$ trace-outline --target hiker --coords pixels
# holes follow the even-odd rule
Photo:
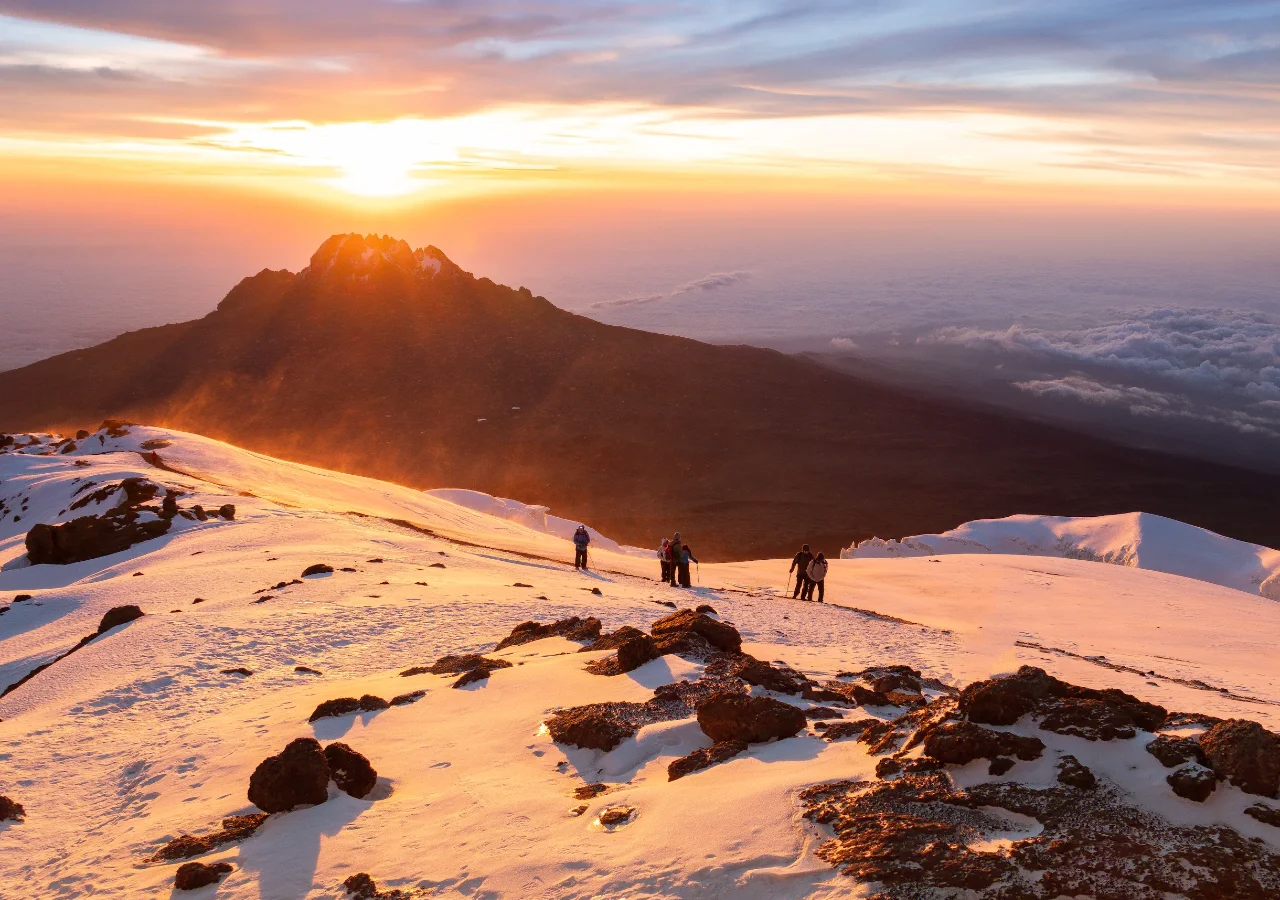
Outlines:
[[[690,562],[697,563],[698,561],[693,555],[691,550],[688,544],[681,544],[678,559],[678,574],[679,586],[684,587],[691,587],[689,566]]]
[[[658,556],[660,560],[661,572],[661,580],[665,583],[669,583],[671,579],[670,573],[671,565],[671,558],[670,539],[664,537],[658,552]]]
[[[825,587],[824,580],[828,570],[828,564],[823,553],[819,551],[807,567],[807,584],[804,600],[813,600],[814,587],[816,586],[818,595],[817,602],[824,603]]]
[[[590,542],[590,536],[585,526],[580,524],[574,534],[573,539],[575,547],[575,569],[587,570],[587,549]]]
[[[683,543],[679,532],[675,532],[669,543],[670,551],[667,582],[673,586],[677,585],[677,577],[679,561],[682,551]]]
[[[806,542],[793,559],[789,572],[796,571],[796,582],[793,592],[793,599],[802,597],[806,593],[807,574],[808,568],[814,557],[810,551],[810,547]]]

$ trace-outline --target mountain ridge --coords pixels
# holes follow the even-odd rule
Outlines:
[[[302,272],[266,269],[237,283],[213,312],[198,320],[126,333],[105,343],[0,374],[0,430],[74,430],[110,417],[146,421],[208,435],[286,459],[362,474],[419,488],[462,487],[504,497],[536,497],[562,516],[590,520],[625,543],[646,546],[679,529],[710,559],[778,556],[805,540],[830,551],[879,534],[928,534],[976,519],[1046,510],[1069,515],[1096,515],[1144,509],[1255,543],[1280,545],[1280,528],[1264,495],[1280,493],[1280,478],[1127,448],[1043,424],[892,390],[774,350],[715,344],[607,325],[558,308],[526,288],[509,288],[465,272],[434,246],[418,249],[386,236],[337,235],[325,241]]]

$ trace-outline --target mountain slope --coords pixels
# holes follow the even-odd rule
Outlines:
[[[1151,745],[1184,747],[1217,726],[1212,718],[1179,715],[1102,739],[1088,729],[1122,709],[1089,699],[1083,727],[1029,714],[993,733],[1045,745],[992,775],[986,756],[962,764],[854,739],[860,724],[886,728],[922,711],[954,717],[955,688],[1028,663],[1087,689],[1120,688],[1141,704],[1280,726],[1280,671],[1273,648],[1280,605],[1231,589],[1165,574],[1079,560],[990,555],[833,561],[827,604],[802,606],[764,585],[782,581],[786,559],[706,566],[691,592],[655,583],[652,562],[609,550],[596,553],[591,574],[572,571],[567,540],[395,485],[286,463],[198,436],[142,427],[92,435],[51,453],[51,440],[0,455],[0,490],[24,518],[0,532],[0,687],[84,639],[111,609],[138,603],[143,616],[104,632],[0,699],[1,793],[24,806],[23,819],[0,822],[0,884],[24,884],[25,896],[355,899],[342,884],[361,871],[404,900],[463,898],[823,900],[876,893],[891,900],[957,895],[983,900],[1101,895],[1166,900],[1272,896],[1280,886],[1280,828],[1246,813],[1277,803],[1222,779],[1203,803],[1176,796]],[[565,743],[549,732],[558,708],[645,703],[680,683],[726,686],[806,713],[795,736],[751,744],[722,762],[671,781],[669,765],[713,745],[692,710],[643,724],[609,751]],[[862,697],[817,700],[716,674],[725,656],[668,653],[620,676],[587,670],[615,655],[557,635],[497,650],[495,644],[520,623],[597,615],[605,632],[627,625],[651,630],[667,605],[707,604],[771,676],[800,677]],[[99,488],[132,476],[181,492],[182,511],[236,504],[234,518],[184,519],[181,529],[110,556],[69,565],[19,566],[24,528]],[[226,817],[262,815],[246,795],[257,766],[298,737],[346,745],[370,759],[375,785],[358,798],[329,780],[320,802],[273,813],[242,839],[192,850],[194,862],[228,866],[217,887],[189,894],[173,889],[182,858],[154,858],[181,835],[210,835]],[[404,671],[467,652],[510,664],[457,690],[455,675]],[[369,696],[402,702],[312,719],[322,702]],[[896,854],[910,862],[909,879],[885,882],[863,867]],[[875,844],[852,860],[844,828],[861,820],[875,827]],[[878,702],[869,683],[892,664],[897,684],[919,685]],[[1081,788],[1058,778],[1067,755],[1089,769],[1097,784]],[[893,829],[903,822],[938,846],[924,855]],[[969,890],[936,893],[920,884],[959,873]],[[1087,816],[1044,815],[1034,804],[1047,798]],[[1107,880],[1097,891],[1067,880],[1083,872]],[[1062,864],[1073,845],[1089,854],[1088,866]],[[1088,830],[1097,822],[1120,824],[1111,837]],[[874,806],[897,792],[907,809]],[[848,803],[847,815],[826,816],[827,803]],[[315,562],[336,571],[298,577]]]
[[[434,248],[416,251],[393,239],[343,234],[324,243],[301,273],[265,271],[243,281],[203,320],[145,330],[0,375],[0,429],[75,429],[111,416],[156,422],[229,440],[277,456],[424,488],[460,487],[547,503],[558,515],[589,520],[624,543],[653,547],[661,535],[679,528],[708,559],[779,555],[803,539],[830,550],[877,534],[929,533],[972,519],[1038,511],[1091,516],[1144,509],[1257,543],[1280,545],[1280,527],[1266,498],[1280,493],[1280,478],[1125,448],[1043,425],[887,390],[797,358],[751,347],[720,346],[604,325],[558,309],[525,289],[513,290],[463,272]]]

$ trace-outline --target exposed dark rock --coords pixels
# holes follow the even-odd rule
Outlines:
[[[1166,780],[1176,795],[1195,802],[1204,802],[1216,789],[1217,777],[1212,770],[1196,762],[1188,762],[1177,768],[1167,776]]]
[[[228,675],[238,675],[246,677],[254,675],[253,671],[243,667],[238,667],[234,668],[226,669],[221,670],[221,674]]]
[[[145,615],[137,605],[124,605],[126,606],[115,607],[109,610],[100,621],[97,634],[101,635],[111,629],[141,617]]]
[[[15,596],[13,602],[24,602],[29,601],[33,599],[32,595],[28,594],[19,594]]]
[[[702,614],[716,615],[717,613],[713,606],[706,604],[701,604],[696,607],[695,612]]]
[[[692,773],[732,758],[748,749],[748,743],[741,740],[726,740],[714,743],[711,747],[698,749],[688,755],[672,761],[668,766],[668,780],[673,781]]]
[[[720,651],[705,638],[701,635],[692,631],[678,631],[654,636],[655,645],[661,655],[676,655],[686,659],[699,661],[707,659]]]
[[[398,695],[389,702],[392,707],[410,704],[415,702],[427,693],[425,690],[416,690],[408,693]]]
[[[25,543],[28,558],[33,565],[48,564],[65,565],[121,552],[141,542],[159,537],[168,532],[171,520],[161,517],[143,519],[138,508],[144,500],[134,500],[147,492],[131,482],[142,483],[153,497],[158,487],[142,479],[127,479],[121,484],[126,487],[126,502],[97,515],[83,516],[58,525],[36,524],[27,533]]]
[[[377,774],[367,758],[344,743],[336,742],[325,746],[323,755],[327,762],[330,776],[338,787],[351,796],[360,799],[368,795],[376,784]]]
[[[1200,747],[1209,764],[1217,775],[1248,793],[1274,798],[1280,785],[1280,738],[1254,721],[1232,719],[1220,722],[1200,737]]]
[[[297,674],[303,674],[319,676],[323,674],[318,670],[305,666],[300,665],[295,667],[293,671]]]
[[[980,758],[991,759],[1002,756],[1015,756],[1020,759],[1029,760],[1038,758],[1044,752],[1044,743],[1037,738],[1021,736],[1005,732],[998,732],[967,722],[946,722],[932,731],[924,741],[924,754],[943,763],[963,765]]]
[[[379,890],[374,880],[366,873],[357,873],[344,880],[343,885],[349,895],[355,900],[409,900],[411,895],[399,889]]]
[[[327,798],[327,787],[330,775],[325,753],[315,738],[296,738],[279,754],[268,758],[258,765],[251,777],[248,792],[248,800],[264,812],[271,813],[287,811],[300,805],[324,803]]]
[[[1057,780],[1061,783],[1083,790],[1091,790],[1096,787],[1097,781],[1092,771],[1085,766],[1075,757],[1071,755],[1065,755],[1057,761]]]
[[[179,513],[177,494],[172,491],[168,491],[162,501],[161,510],[161,515],[166,518],[171,519]]]
[[[648,662],[658,658],[660,654],[652,638],[646,635],[642,635],[626,642],[617,648],[617,662],[622,673],[629,672]]]
[[[612,807],[602,810],[598,817],[600,824],[606,827],[611,827],[623,824],[629,821],[634,815],[634,809],[629,807]]]
[[[831,724],[822,731],[824,740],[831,742],[848,738],[858,738],[869,728],[883,724],[880,720],[872,718],[865,718],[853,721],[844,721]]]
[[[525,583],[519,582],[515,582],[511,587],[518,588],[532,588],[533,585]]]
[[[793,694],[801,694],[810,683],[803,675],[788,667],[771,664],[744,653],[718,653],[708,659],[706,673],[719,676],[739,678],[747,683],[780,693]]]
[[[486,665],[481,665],[464,672],[451,686],[457,690],[471,684],[487,680],[494,668]]]
[[[309,566],[302,572],[302,577],[306,577],[319,574],[328,574],[334,572],[334,568],[330,565],[317,563]]]
[[[511,646],[515,646],[554,636],[561,636],[573,641],[595,641],[600,635],[602,624],[599,619],[592,617],[583,619],[576,616],[546,625],[532,621],[521,623],[512,630],[511,634],[497,645],[496,650],[501,650]]]
[[[360,710],[360,702],[357,698],[347,697],[323,701],[315,709],[307,721],[313,722],[325,717],[336,717],[350,714]]]
[[[6,796],[0,796],[0,822],[5,821],[22,821],[25,816],[25,810],[23,805],[13,800]]]
[[[828,707],[823,707],[819,706],[809,708],[804,711],[807,719],[811,721],[817,720],[840,719],[845,718],[845,713],[840,710]]]
[[[1276,827],[1280,827],[1280,809],[1260,803],[1257,803],[1243,810],[1245,814],[1263,823]]]
[[[1203,764],[1206,760],[1198,742],[1194,739],[1161,734],[1145,746],[1146,751],[1154,756],[1167,768],[1173,768],[1187,762],[1195,762]]]
[[[463,655],[447,655],[441,658],[426,669],[430,674],[445,675],[460,674],[479,668],[496,669],[509,668],[513,665],[506,660],[485,657],[477,654],[467,654]]]
[[[445,564],[437,562],[430,564],[429,567],[442,569],[447,568]]]
[[[252,835],[269,816],[265,813],[238,816],[233,816],[222,819],[220,830],[205,835],[195,836],[183,834],[165,844],[149,859],[153,862],[168,861],[195,857],[211,851],[225,844],[243,840]]]
[[[998,777],[1004,775],[1015,766],[1016,762],[1012,758],[1004,757],[997,757],[992,759],[988,768],[988,774],[994,777]]]
[[[608,791],[608,786],[602,783],[594,783],[592,784],[582,785],[575,789],[574,795],[575,799],[582,800],[590,800]]]
[[[231,504],[224,504],[218,508],[217,514],[224,519],[230,521],[235,519],[236,511],[235,505]]]
[[[640,637],[646,636],[644,632],[639,629],[629,626],[623,626],[616,631],[601,635],[592,642],[581,648],[580,652],[615,650],[628,641]]]
[[[792,705],[766,697],[752,697],[741,694],[725,692],[713,695],[697,706],[697,718],[700,729],[715,741],[745,741],[749,743],[760,743],[776,738],[790,737],[805,729],[807,722],[803,711]]]
[[[741,636],[735,628],[701,613],[686,609],[680,610],[657,621],[650,627],[650,632],[656,639],[662,636],[683,632],[694,632],[720,650],[731,652],[741,652]]]
[[[598,596],[603,596],[601,589],[597,587],[593,587],[591,590],[591,594]]]
[[[888,696],[873,690],[860,684],[833,680],[825,683],[825,688],[846,701],[861,706],[887,707],[896,705]]]
[[[1057,733],[1075,735],[1090,740],[1105,740],[1133,737],[1137,730],[1155,731],[1165,720],[1167,713],[1162,707],[1147,703],[1119,690],[1111,689],[1101,691],[1072,685],[1052,677],[1039,668],[1023,666],[1016,674],[971,684],[960,694],[960,712],[973,722],[1000,725],[1011,725],[1024,715],[1034,712],[1042,716],[1041,727]]]
[[[1263,900],[1280,892],[1280,856],[1263,843],[1245,839],[1228,827],[1180,827],[1128,805],[1123,794],[1100,785],[1089,792],[1066,787],[1035,788],[1008,781],[986,783],[966,790],[957,789],[944,773],[907,773],[890,781],[837,782],[808,788],[799,794],[808,819],[832,828],[836,836],[818,849],[817,855],[856,880],[874,886],[878,900],[921,900],[936,897],[965,897],[971,900],[1055,900],[1062,897],[1087,897],[1110,900]],[[971,849],[1020,829],[1023,815],[1037,819],[1042,831],[1015,840],[1002,851]]]
[[[179,867],[175,876],[175,889],[180,890],[193,890],[216,883],[224,876],[234,870],[233,866],[225,862],[216,862],[208,865],[197,862],[188,862]]]
[[[885,757],[878,760],[875,770],[877,777],[882,778],[901,773],[902,771],[902,763],[897,759],[890,757]]]
[[[610,751],[635,733],[639,726],[633,723],[621,712],[612,708],[614,704],[595,704],[563,711],[549,718],[546,722],[550,735],[555,742],[584,748]]]

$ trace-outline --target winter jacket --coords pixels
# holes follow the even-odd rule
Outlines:
[[[678,559],[678,564],[687,567],[690,562],[697,563],[698,561],[693,555],[690,548],[686,543],[683,547],[680,555]]]
[[[828,564],[826,560],[819,560],[815,558],[808,566],[807,571],[807,576],[811,581],[818,582],[823,581],[828,570]]]
[[[789,571],[794,571],[798,568],[801,575],[806,575],[809,565],[814,559],[814,553],[802,550],[797,553],[794,558]]]
[[[669,539],[664,538],[658,552],[659,558],[664,562],[670,562],[671,558],[671,551]]]
[[[586,529],[581,527],[574,533],[573,541],[578,548],[584,548],[588,546],[590,542],[590,536]]]

